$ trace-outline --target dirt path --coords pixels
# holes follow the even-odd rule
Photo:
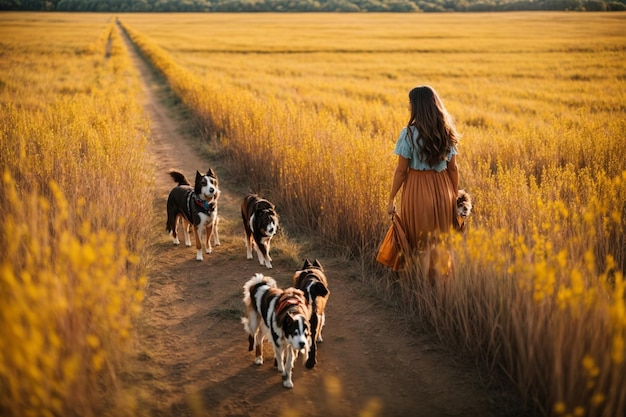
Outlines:
[[[159,222],[155,227],[161,232],[154,242],[156,254],[139,327],[140,353],[130,372],[132,383],[145,393],[142,408],[151,416],[415,416],[497,416],[502,411],[481,387],[470,366],[461,364],[434,343],[431,337],[412,330],[358,279],[358,271],[340,259],[322,257],[315,253],[301,253],[297,262],[286,248],[289,244],[285,237],[273,247],[274,270],[262,269],[256,260],[246,260],[239,206],[245,187],[231,182],[221,162],[209,159],[198,150],[198,145],[184,133],[184,120],[162,102],[168,93],[130,44],[128,49],[140,73],[145,90],[145,107],[152,120],[150,157],[156,168],[156,193],[155,208]],[[295,365],[293,391],[283,388],[280,377],[269,359],[261,367],[253,364],[253,354],[247,350],[247,339],[240,321],[243,310],[241,285],[257,271],[272,276],[283,286],[288,286],[293,272],[300,267],[303,257],[319,258],[326,270],[331,291],[323,342],[318,353],[319,364],[312,370],[307,370],[299,359]],[[168,192],[174,185],[166,170],[177,167],[191,179],[196,170],[206,171],[210,166],[216,170],[222,192],[219,209],[221,244],[201,262],[195,261],[195,248],[175,247],[165,232],[165,204]],[[270,345],[266,343],[265,358],[272,358]]]

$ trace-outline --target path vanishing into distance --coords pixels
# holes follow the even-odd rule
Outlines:
[[[166,84],[139,55],[126,36],[122,33],[143,85],[145,110],[151,121],[151,137],[147,162],[155,166],[155,194],[154,257],[139,324],[137,352],[123,381],[139,393],[139,410],[144,410],[146,416],[303,416],[466,417],[525,416],[523,406],[512,390],[493,386],[486,388],[473,364],[439,345],[436,338],[404,321],[402,316],[360,278],[360,269],[342,259],[300,249],[283,234],[277,238],[299,256],[297,261],[277,244],[272,245],[273,270],[262,268],[256,259],[247,260],[239,205],[248,188],[244,178],[232,179],[224,161],[211,159],[205,151],[210,144],[202,144],[189,133],[191,124],[176,107]],[[260,272],[275,278],[281,287],[290,286],[293,273],[301,267],[304,258],[319,259],[325,269],[331,292],[327,308],[323,342],[319,345],[317,366],[311,370],[305,368],[300,357],[295,364],[293,389],[284,389],[280,375],[273,366],[270,342],[264,345],[265,364],[256,366],[240,318],[243,314],[242,286],[253,274]],[[173,167],[193,180],[196,171],[205,172],[211,167],[216,171],[222,193],[219,202],[220,244],[201,261],[195,261],[195,247],[175,246],[165,231],[166,198],[174,183],[168,173]]]

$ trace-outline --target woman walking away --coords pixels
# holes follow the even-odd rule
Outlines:
[[[457,148],[460,136],[457,132],[452,118],[434,89],[428,86],[419,86],[409,92],[410,119],[407,126],[403,128],[396,143],[394,153],[398,155],[398,163],[395,171],[387,209],[389,214],[394,214],[396,210],[394,199],[399,190],[403,186],[400,208],[402,224],[413,256],[406,256],[407,261],[419,259],[418,267],[432,280],[449,273],[452,266],[448,252],[436,246],[442,234],[449,232],[453,225],[459,179],[456,160]]]

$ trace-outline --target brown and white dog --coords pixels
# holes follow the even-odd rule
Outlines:
[[[309,313],[303,291],[291,287],[283,290],[278,288],[274,279],[258,273],[245,283],[243,291],[246,316],[241,319],[248,336],[249,344],[249,351],[255,350],[255,364],[259,365],[263,363],[262,345],[266,335],[269,335],[274,351],[275,364],[282,375],[283,386],[287,388],[293,388],[292,374],[295,360],[301,351],[307,358],[310,345],[309,318]]]
[[[278,228],[279,220],[274,204],[265,199],[261,198],[256,194],[250,194],[243,198],[241,209],[241,214],[246,236],[245,242],[247,251],[247,259],[253,259],[252,248],[256,250],[257,255],[260,265],[264,265],[268,268],[272,268],[270,253],[270,243],[272,238],[276,233]]]
[[[458,192],[456,204],[457,212],[457,223],[458,225],[457,230],[462,232],[466,231],[466,220],[471,214],[473,207],[472,199],[469,193],[459,188]]]
[[[166,230],[172,235],[174,245],[180,245],[177,230],[180,218],[182,222],[186,246],[191,246],[189,234],[189,225],[193,226],[197,252],[196,259],[202,261],[203,257],[202,251],[203,246],[207,253],[212,253],[210,240],[211,236],[215,245],[220,245],[218,227],[217,203],[220,193],[217,176],[213,170],[209,169],[205,175],[196,170],[195,184],[193,188],[182,173],[174,170],[169,171],[169,175],[179,184],[170,191],[167,201],[167,221]]]
[[[311,329],[311,346],[306,363],[306,367],[310,369],[314,367],[317,362],[317,343],[323,341],[322,336],[322,330],[325,324],[325,309],[330,293],[328,286],[327,279],[322,266],[316,258],[312,264],[307,258],[302,268],[294,273],[293,278],[293,283],[294,287],[303,291],[309,308],[311,313],[310,323]]]

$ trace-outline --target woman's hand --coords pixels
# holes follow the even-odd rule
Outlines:
[[[396,212],[396,207],[393,201],[391,201],[388,203],[387,212],[390,216]]]

